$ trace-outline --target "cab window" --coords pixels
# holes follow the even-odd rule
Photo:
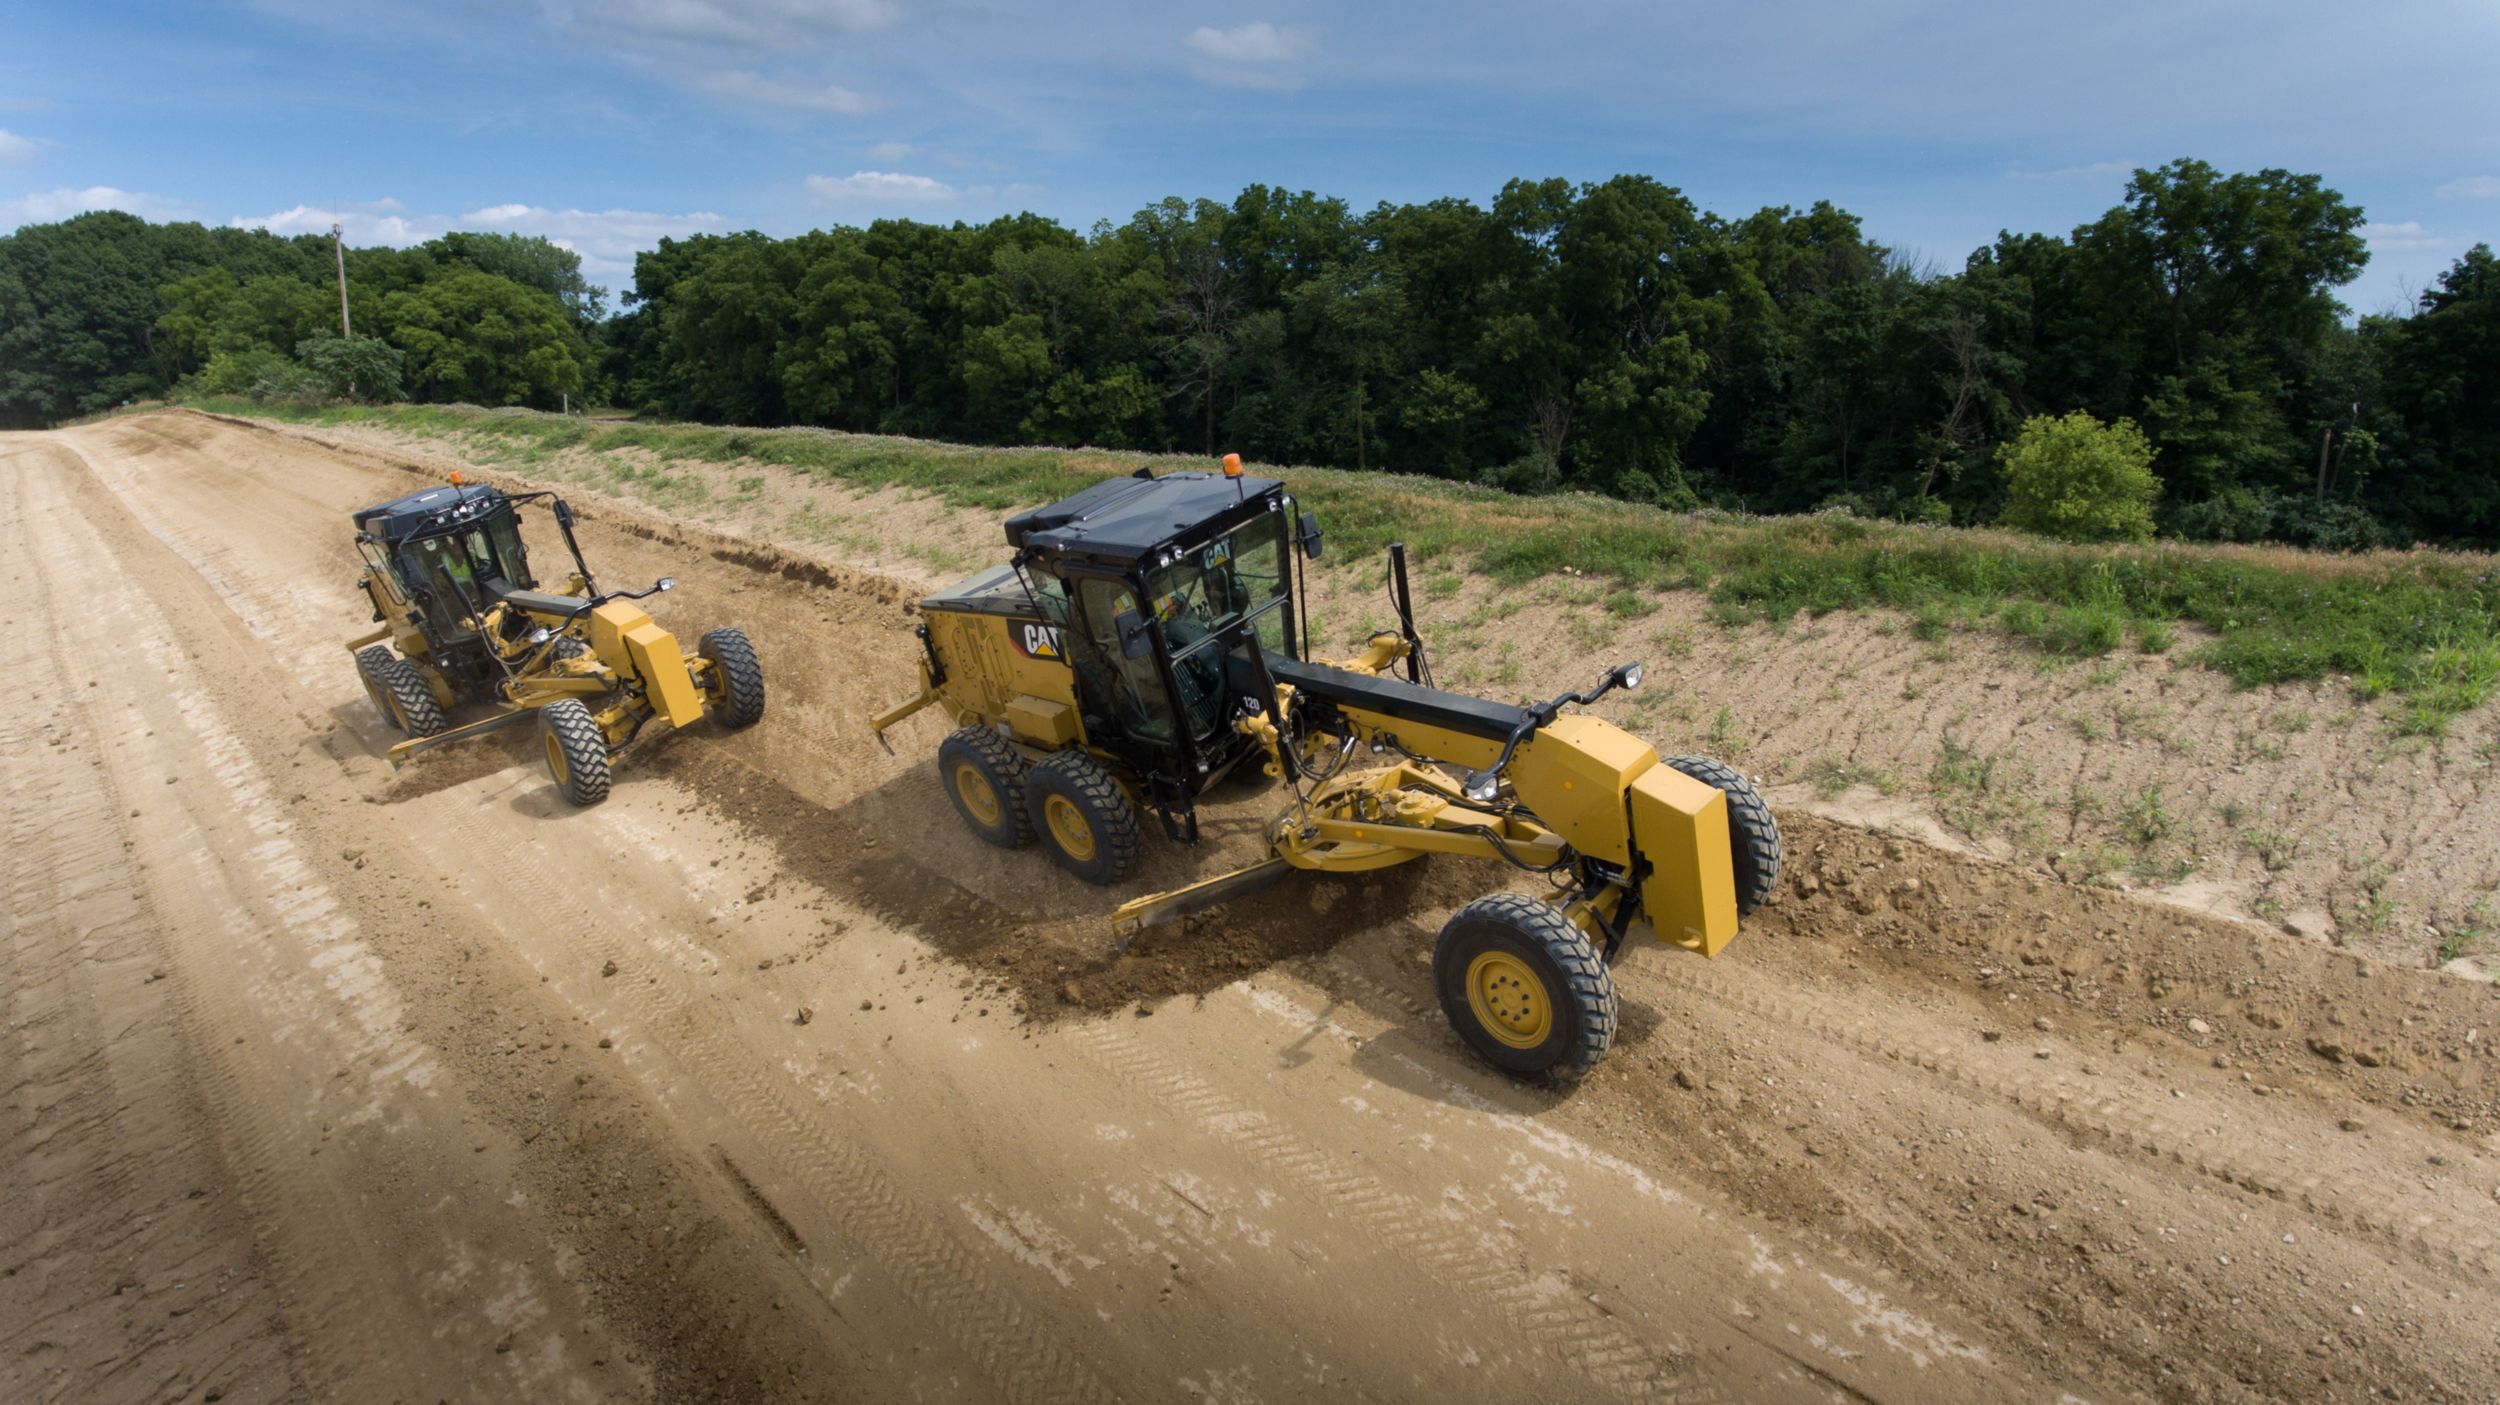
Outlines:
[[[1078,672],[1087,692],[1104,695],[1089,701],[1109,712],[1124,731],[1144,739],[1167,742],[1173,739],[1171,710],[1152,654],[1128,660],[1120,645],[1116,622],[1121,613],[1139,608],[1135,596],[1123,582],[1088,577],[1077,582],[1077,600],[1082,606],[1085,659]]]

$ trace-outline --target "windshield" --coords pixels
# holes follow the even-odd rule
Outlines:
[[[1257,620],[1263,646],[1274,649],[1283,645],[1284,614],[1276,608],[1286,599],[1282,514],[1269,513],[1192,552],[1148,577],[1149,594],[1175,660],[1187,657],[1205,645],[1214,634],[1246,616]]]
[[[488,602],[487,582],[497,582],[504,588],[535,588],[519,537],[515,512],[507,508],[452,532],[416,539],[404,549],[413,570],[412,586],[422,586],[434,594],[433,609],[438,627],[450,633],[464,633],[463,618]]]

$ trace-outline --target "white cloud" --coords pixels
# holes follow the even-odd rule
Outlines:
[[[82,188],[61,187],[47,192],[36,192],[0,204],[0,226],[12,228],[20,225],[61,221],[82,213],[100,210],[118,210],[159,222],[191,217],[195,207],[169,197],[102,186]]]
[[[2358,231],[2374,252],[2434,249],[2443,249],[2462,242],[2455,237],[2428,230],[2418,220],[2389,223],[2370,221],[2360,226]]]
[[[1308,34],[1296,29],[1280,29],[1265,20],[1227,28],[1203,26],[1184,37],[1183,44],[1213,60],[1230,63],[1274,63],[1287,61],[1305,54],[1310,48]]]
[[[2442,185],[2434,192],[2442,198],[2500,199],[2500,176],[2487,175],[2457,179]]]
[[[899,18],[898,8],[885,0],[580,0],[553,10],[558,25],[631,47],[643,47],[650,43],[690,43],[764,51],[819,38],[829,33],[859,33],[884,28]]]
[[[42,150],[55,144],[48,140],[24,136],[0,127],[0,162],[11,162],[31,159]]]
[[[2008,179],[2048,181],[2104,179],[2129,176],[2139,167],[2140,163],[2125,161],[2105,161],[2044,171],[2016,170],[2008,173]]]
[[[953,186],[926,176],[905,173],[863,170],[842,178],[811,174],[804,181],[805,188],[813,196],[827,201],[894,203],[935,203],[955,199],[959,192]]]
[[[589,211],[510,203],[478,207],[457,215],[406,215],[400,201],[387,199],[335,208],[300,205],[267,216],[235,218],[235,227],[264,228],[275,234],[327,233],[333,221],[342,225],[349,244],[406,247],[457,230],[542,236],[580,256],[585,276],[594,283],[614,288],[630,283],[634,256],[664,239],[722,229],[727,221],[710,211],[673,214],[620,209]]]
[[[810,85],[777,80],[749,70],[719,70],[694,75],[688,83],[697,93],[723,100],[752,105],[857,116],[880,110],[883,102],[836,84]]]

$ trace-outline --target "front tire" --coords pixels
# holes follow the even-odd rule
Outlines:
[[[1029,820],[1055,862],[1073,874],[1097,886],[1116,883],[1133,871],[1140,857],[1141,841],[1135,812],[1121,788],[1097,762],[1080,751],[1062,751],[1033,766],[1026,774],[1024,788]]]
[[[386,646],[374,645],[357,654],[358,669],[373,704],[386,722],[403,733],[417,737],[433,736],[445,730],[448,721],[436,699],[415,666],[393,655]]]
[[[606,799],[611,787],[611,764],[605,736],[587,706],[577,699],[563,697],[540,710],[541,731],[548,769],[564,799],[576,806],[588,806]]]
[[[1437,938],[1432,960],[1434,983],[1444,1014],[1464,1044],[1492,1065],[1514,1075],[1571,1083],[1589,1073],[1610,1046],[1616,1028],[1617,1000],[1608,969],[1586,936],[1553,906],[1523,895],[1501,892],[1470,903],[1451,918]]]
[[[1783,841],[1771,810],[1756,788],[1732,767],[1709,757],[1682,756],[1667,758],[1666,765],[1723,792],[1730,825],[1730,843],[1739,918],[1752,915],[1773,893],[1784,862]]]
[[[736,730],[750,726],[761,719],[765,705],[765,688],[762,668],[751,643],[740,629],[724,628],[708,632],[699,639],[698,654],[712,663],[713,687],[708,690],[710,705],[717,710],[725,726]]]
[[[1033,825],[1025,792],[1026,761],[994,728],[974,725],[951,734],[938,749],[938,769],[949,799],[969,827],[986,842],[1001,848],[1019,848],[1033,838]]]

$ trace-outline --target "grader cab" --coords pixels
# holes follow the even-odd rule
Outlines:
[[[1112,923],[1123,934],[1229,898],[1292,868],[1351,874],[1441,853],[1499,861],[1547,880],[1553,901],[1504,890],[1465,906],[1442,928],[1432,962],[1438,1000],[1464,1042],[1498,1068],[1565,1081],[1587,1073],[1612,1041],[1616,1008],[1609,966],[1636,932],[1710,957],[1773,889],[1781,862],[1780,833],[1760,794],[1733,769],[1704,757],[1668,757],[1595,715],[1564,711],[1643,681],[1637,662],[1610,668],[1593,689],[1519,706],[1435,688],[1406,587],[1403,548],[1391,547],[1390,584],[1400,629],[1375,635],[1357,657],[1332,663],[1312,659],[1300,560],[1320,554],[1319,526],[1275,480],[1246,477],[1230,455],[1223,472],[1117,478],[1006,522],[1011,561],[922,601],[920,692],[872,721],[878,735],[934,704],[959,724],[937,751],[946,795],[983,840],[1012,848],[1037,838],[1059,865],[1094,883],[1114,884],[1132,872],[1140,853],[1139,811],[1152,811],[1172,840],[1196,841],[1198,796],[1247,760],[1292,791],[1265,831],[1268,857],[1249,867],[1122,905]]]
[[[408,736],[387,752],[395,768],[422,751],[537,717],[549,772],[566,800],[580,806],[599,802],[611,788],[611,760],[655,718],[681,728],[714,713],[733,729],[759,721],[764,707],[763,674],[750,641],[736,628],[713,629],[690,655],[635,602],[675,587],[668,576],[639,592],[600,592],[582,555],[569,505],[545,492],[509,493],[453,475],[450,485],[416,492],[354,514],[356,545],[366,564],[357,584],[372,606],[376,629],[347,643],[370,698],[385,722]],[[520,528],[519,507],[547,499],[574,569],[562,594],[540,590]],[[455,727],[451,715],[475,704],[494,709]]]

